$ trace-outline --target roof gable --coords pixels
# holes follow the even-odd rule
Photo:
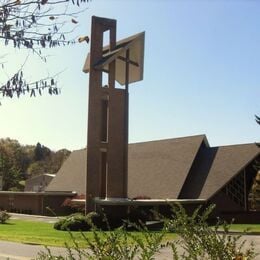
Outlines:
[[[213,161],[208,173],[207,177],[200,194],[199,199],[209,199],[224,186],[251,162],[259,155],[259,147],[254,144],[243,144],[241,145],[224,146],[216,148],[210,148],[211,150],[216,149],[216,153]]]

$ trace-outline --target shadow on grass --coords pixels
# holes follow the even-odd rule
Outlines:
[[[31,242],[22,242],[23,244],[35,246],[42,246],[42,244]]]

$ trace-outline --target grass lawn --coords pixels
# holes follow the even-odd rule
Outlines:
[[[242,232],[247,229],[248,229],[248,233],[253,232],[260,232],[260,224],[232,224],[230,230],[231,231],[238,231]]]
[[[12,241],[17,242],[25,243],[38,244],[52,246],[64,246],[65,241],[72,246],[73,242],[68,232],[58,231],[53,228],[53,224],[33,221],[17,220],[10,220],[5,224],[0,224],[0,240]],[[80,232],[71,232],[73,236],[81,246],[85,246],[84,240]],[[83,232],[87,237],[91,238],[92,234],[91,232]]]
[[[38,244],[50,246],[56,246],[60,247],[64,246],[65,242],[70,246],[72,246],[73,242],[69,233],[69,232],[55,230],[53,227],[53,224],[41,222],[22,220],[10,220],[5,224],[0,224],[0,240],[12,241],[17,242],[34,244]],[[86,243],[80,232],[71,232],[73,236],[79,245],[81,247],[85,247]],[[165,240],[170,240],[174,239],[177,235],[168,233],[165,237]],[[94,236],[92,232],[84,232],[84,235],[90,239]]]
[[[53,224],[41,222],[22,220],[9,220],[7,224],[0,224],[0,240],[12,241],[17,242],[34,244],[38,244],[50,246],[64,246],[65,242],[70,246],[72,246],[73,242],[69,233],[62,231],[58,231],[53,228]],[[249,224],[233,224],[229,230],[241,231],[241,232],[248,228],[250,229],[249,232],[260,232],[260,224],[251,225]],[[83,238],[80,232],[71,232],[76,241],[79,243],[80,247],[85,247],[86,243]],[[172,233],[167,233],[164,240],[171,240],[177,237]],[[84,235],[90,239],[93,237],[92,232],[84,232]]]

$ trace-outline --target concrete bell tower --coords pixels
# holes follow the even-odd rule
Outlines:
[[[118,42],[116,42],[116,20],[92,16],[92,20],[90,52],[85,63],[83,71],[89,74],[89,93],[88,116],[87,155],[86,196],[86,212],[95,210],[95,200],[103,200],[119,198],[127,198],[128,142],[128,85],[133,82],[141,80],[143,75],[144,32]],[[109,31],[109,46],[103,46],[103,39],[105,31]],[[108,78],[107,82],[103,82],[103,73],[108,73]],[[118,81],[125,88],[117,88],[114,81]]]

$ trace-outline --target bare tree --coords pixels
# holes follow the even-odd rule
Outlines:
[[[75,43],[75,39],[67,39],[68,35],[74,30],[78,23],[76,18],[79,13],[83,11],[81,7],[90,0],[4,0],[0,0],[0,41],[6,46],[11,46],[18,49],[29,49],[33,54],[37,55],[46,63],[46,57],[43,50],[47,48],[52,48],[65,45],[70,45]],[[23,67],[31,55],[28,55],[25,59],[24,63],[19,70],[5,82],[0,84],[0,93],[4,97],[13,98],[11,97],[27,94],[31,96],[41,95],[46,88],[48,93],[55,95],[59,94],[59,90],[55,76],[43,78],[33,82],[27,82],[23,74]],[[6,60],[9,58],[0,54],[0,66],[4,69]],[[86,40],[88,43],[88,37],[81,37],[79,41]],[[71,12],[77,8],[76,12]],[[68,22],[70,26],[68,30]]]

